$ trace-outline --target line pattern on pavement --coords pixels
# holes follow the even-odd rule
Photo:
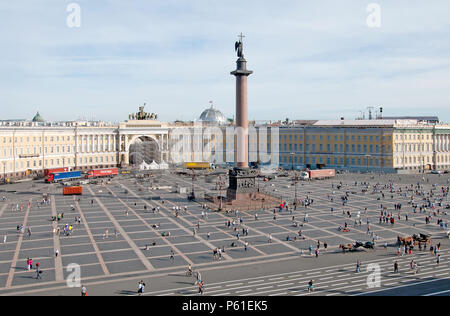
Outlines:
[[[97,202],[98,204],[109,218],[116,228],[131,247],[143,264],[147,269],[151,271],[155,269],[154,268],[153,266],[139,248],[129,236],[109,211],[103,204],[90,187],[88,187],[88,189]]]

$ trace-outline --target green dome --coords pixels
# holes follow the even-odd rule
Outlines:
[[[39,113],[38,111],[32,120],[34,122],[45,122],[45,121]]]

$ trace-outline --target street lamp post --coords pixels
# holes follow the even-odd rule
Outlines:
[[[368,174],[369,170],[369,157],[370,159],[371,155],[365,155],[366,159],[366,171]]]
[[[223,178],[219,177],[217,184],[219,187],[219,211],[222,211],[223,209],[223,201],[222,190],[225,183],[222,179]]]
[[[294,210],[296,210],[298,203],[297,193],[298,183],[299,179],[297,174],[294,174],[294,179],[293,177],[294,183],[294,191],[295,189],[294,198]]]
[[[1,162],[3,163],[3,181],[6,185],[6,161]]]
[[[425,167],[424,158],[422,155],[422,174],[425,174]]]
[[[196,175],[194,169],[192,171],[192,186],[191,191],[190,200],[195,200],[194,184],[194,180],[196,179]]]
[[[291,157],[291,170],[294,170],[294,157],[295,153],[292,152],[290,153]]]

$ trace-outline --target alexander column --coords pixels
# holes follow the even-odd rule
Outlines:
[[[235,48],[238,57],[236,70],[230,73],[236,77],[236,150],[235,158],[236,160],[236,167],[229,172],[229,187],[227,193],[228,199],[233,200],[250,198],[248,196],[256,191],[256,170],[249,169],[248,160],[249,162],[248,147],[248,112],[247,77],[254,72],[247,69],[246,65],[247,61],[244,57],[243,50],[243,37],[242,32],[239,37],[241,39],[235,43]]]
[[[236,159],[236,166],[240,168],[248,168],[248,105],[247,82],[247,77],[254,72],[246,69],[246,62],[243,52],[243,40],[242,42],[243,36],[241,32],[240,41],[235,43],[235,49],[239,58],[237,61],[237,69],[230,73],[236,77],[236,125],[237,135],[236,142],[237,146]]]

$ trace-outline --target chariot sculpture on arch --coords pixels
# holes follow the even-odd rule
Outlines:
[[[151,113],[151,114],[144,111],[145,105],[146,105],[144,102],[144,105],[139,107],[139,111],[136,113],[132,113],[129,115],[129,119],[132,120],[155,120],[158,118],[157,114],[153,113]]]

